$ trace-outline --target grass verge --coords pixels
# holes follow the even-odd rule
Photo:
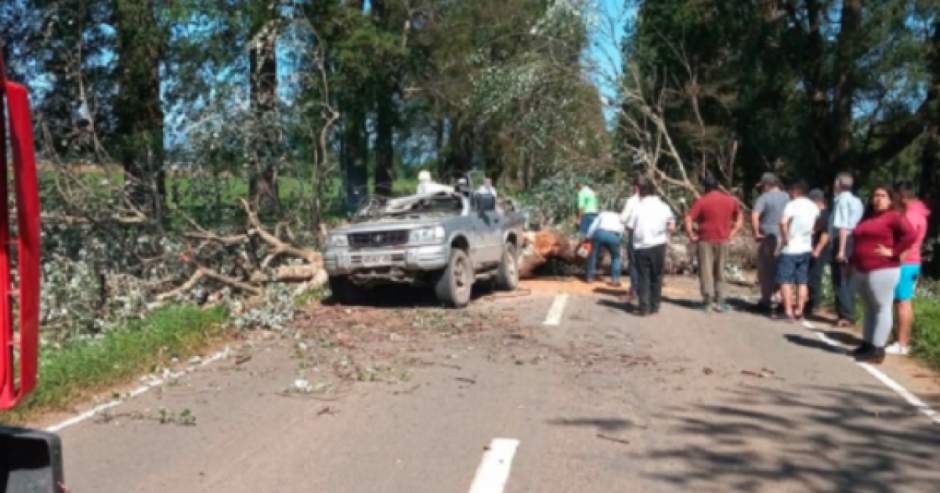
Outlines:
[[[918,359],[926,363],[935,370],[940,371],[940,297],[937,289],[939,285],[935,283],[922,291],[918,286],[918,292],[913,302],[915,318],[912,330],[912,354]]]
[[[13,411],[0,414],[0,424],[22,424],[43,412],[62,410],[93,393],[153,370],[157,365],[169,363],[172,358],[184,359],[204,348],[214,339],[222,335],[228,314],[222,306],[204,310],[192,305],[177,305],[158,309],[143,319],[105,333],[95,340],[74,342],[58,350],[41,352],[38,384],[34,393]]]

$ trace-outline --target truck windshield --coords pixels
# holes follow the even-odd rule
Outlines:
[[[382,205],[374,204],[367,205],[357,215],[356,222],[360,222],[379,219],[412,219],[424,216],[443,216],[460,215],[463,210],[463,203],[459,198],[451,195],[437,195],[439,196],[428,197],[412,201],[408,200],[398,204],[392,203]]]

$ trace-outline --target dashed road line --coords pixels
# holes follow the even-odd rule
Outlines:
[[[484,454],[471,487],[468,493],[502,493],[508,480],[513,458],[520,442],[516,439],[504,438],[497,438],[492,441]]]
[[[58,432],[65,428],[78,424],[86,420],[91,418],[105,410],[116,407],[157,387],[163,385],[166,381],[178,378],[199,368],[203,367],[228,356],[229,352],[228,347],[208,358],[201,360],[199,363],[179,372],[169,372],[165,374],[163,379],[155,379],[131,391],[125,399],[116,400],[97,406],[92,409],[65,420],[57,424],[47,427],[45,431],[52,433]]]
[[[916,396],[875,366],[869,363],[855,361],[855,363],[897,394],[936,424],[940,424],[940,414]],[[823,332],[809,322],[804,322],[803,325],[813,333],[824,343],[838,352],[842,354],[847,354],[845,347],[830,338]]]
[[[565,307],[569,298],[569,293],[561,293],[556,296],[549,310],[543,325],[552,326],[557,326],[559,325],[563,315]]]

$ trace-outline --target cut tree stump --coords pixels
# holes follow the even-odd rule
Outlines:
[[[586,266],[586,260],[577,256],[575,252],[579,243],[578,238],[572,238],[557,230],[545,230],[536,232],[527,232],[524,237],[524,248],[519,267],[520,278],[532,278],[537,269],[554,259],[575,266]],[[697,272],[697,245],[689,242],[687,236],[676,234],[671,237],[668,246],[664,270],[666,274],[687,274]],[[757,244],[751,235],[736,237],[731,243],[728,264],[743,271],[756,268]],[[604,250],[598,261],[598,268],[603,274],[610,271],[610,255]],[[621,245],[622,271],[626,273],[629,266],[626,243]]]

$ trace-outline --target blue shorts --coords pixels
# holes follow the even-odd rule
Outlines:
[[[903,264],[900,269],[900,278],[895,290],[894,297],[896,301],[908,301],[913,298],[917,279],[919,275],[921,268],[920,264]]]
[[[775,280],[778,285],[808,285],[809,269],[812,258],[812,253],[803,253],[801,254],[782,254],[778,260]]]

